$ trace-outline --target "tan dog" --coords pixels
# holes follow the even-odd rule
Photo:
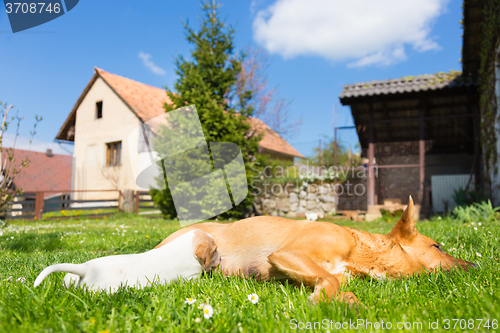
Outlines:
[[[250,218],[228,224],[212,223],[201,223],[184,228],[167,237],[157,248],[163,246],[183,234],[194,229],[201,229],[211,234],[214,238],[221,256],[221,266],[225,274],[242,274],[268,280],[272,278],[293,280],[315,288],[310,297],[313,301],[324,300],[324,294],[327,298],[338,297],[350,303],[358,301],[352,292],[340,293],[340,283],[345,283],[347,274],[368,276],[380,279],[402,277],[420,272],[431,271],[440,268],[448,270],[457,265],[465,269],[473,264],[446,254],[437,242],[421,234],[416,230],[413,216],[414,204],[410,196],[409,204],[402,216],[390,233],[386,235],[364,232],[326,222],[317,222],[293,220],[284,218],[263,216]]]

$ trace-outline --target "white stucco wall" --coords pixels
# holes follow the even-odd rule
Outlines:
[[[74,154],[75,158],[74,190],[81,190],[135,189],[136,187],[130,160],[138,158],[138,138],[129,141],[129,135],[141,124],[137,117],[101,78],[98,78],[87,94],[77,110],[76,115],[75,138]],[[106,166],[106,143],[115,142],[122,141],[121,154],[121,166],[113,168]],[[104,193],[93,193],[81,194],[80,198],[90,199],[99,198],[110,198]],[[96,116],[96,104],[99,100],[103,102],[103,116],[99,120]],[[134,143],[136,147],[128,147]],[[137,155],[131,157],[131,153]]]

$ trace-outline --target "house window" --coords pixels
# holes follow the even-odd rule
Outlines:
[[[103,102],[101,101],[97,102],[96,103],[96,118],[98,119],[102,118],[102,114]]]
[[[120,140],[119,142],[115,142],[109,143],[106,144],[107,148],[106,166],[119,166],[121,163],[121,147],[122,143]]]

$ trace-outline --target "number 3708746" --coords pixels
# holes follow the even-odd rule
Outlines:
[[[498,329],[498,319],[469,319],[443,319],[443,325],[444,329],[481,329],[479,328],[488,329]]]
[[[61,11],[61,7],[59,3],[48,3],[46,6],[46,3],[29,3],[24,2],[24,3],[5,3],[6,8],[6,12],[9,14],[13,13],[34,14],[38,13],[39,15],[43,12],[47,12],[51,13],[53,12],[57,14]]]

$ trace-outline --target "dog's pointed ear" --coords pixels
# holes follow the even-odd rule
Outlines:
[[[409,199],[409,203],[403,214],[392,230],[390,234],[391,237],[397,239],[406,239],[410,240],[415,237],[418,233],[417,229],[415,228],[416,222],[414,218],[414,205],[412,197],[410,195]]]

